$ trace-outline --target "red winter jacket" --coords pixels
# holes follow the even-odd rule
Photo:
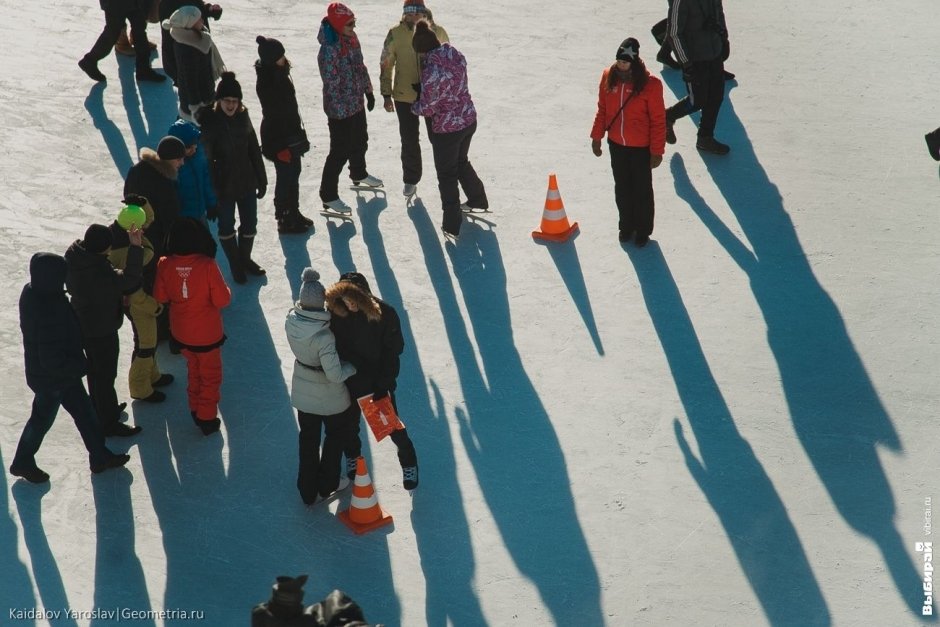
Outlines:
[[[610,140],[620,145],[634,147],[649,147],[652,155],[663,155],[665,148],[665,113],[662,82],[657,78],[650,75],[642,92],[633,96],[621,112],[620,107],[632,92],[632,83],[618,83],[613,90],[608,90],[608,76],[611,68],[607,67],[602,75],[599,87],[598,107],[591,133],[591,138],[597,140],[602,139],[608,126],[607,135]]]
[[[204,347],[219,344],[223,337],[221,309],[230,303],[231,293],[215,261],[205,255],[193,254],[160,258],[157,268],[153,297],[161,303],[172,303],[170,310],[170,326],[173,337],[183,345],[191,347]]]

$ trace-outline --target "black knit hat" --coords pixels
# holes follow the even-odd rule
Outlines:
[[[258,46],[258,57],[263,65],[274,65],[285,53],[285,49],[281,42],[273,38],[269,38],[259,35],[256,39]]]
[[[180,217],[173,222],[166,240],[166,250],[169,255],[184,255],[199,254],[214,257],[215,253],[215,244],[207,227],[200,221],[191,217]]]
[[[371,294],[371,289],[365,277],[361,273],[355,272],[342,273],[339,280],[342,282],[348,282],[358,287],[368,294]]]
[[[87,252],[96,254],[105,252],[112,244],[112,235],[110,229],[106,226],[99,224],[93,224],[86,229],[81,245]]]
[[[619,47],[616,54],[616,60],[628,61],[632,62],[637,60],[639,52],[639,44],[637,40],[631,37],[624,40]]]
[[[186,148],[182,141],[177,137],[168,135],[161,139],[158,145],[157,150],[158,157],[162,160],[169,160],[180,159],[185,157]]]
[[[415,51],[419,53],[426,53],[439,47],[441,43],[427,21],[423,19],[416,23],[412,40],[412,46]]]
[[[216,100],[232,97],[242,100],[242,89],[233,72],[223,72],[216,88],[215,96]]]

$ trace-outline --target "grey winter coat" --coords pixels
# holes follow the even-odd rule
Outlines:
[[[312,311],[296,307],[287,314],[285,326],[288,341],[296,359],[292,378],[291,395],[292,406],[303,412],[324,416],[338,414],[347,409],[352,401],[344,381],[356,372],[355,366],[340,360],[336,351],[334,335],[330,330],[330,313],[326,311]]]

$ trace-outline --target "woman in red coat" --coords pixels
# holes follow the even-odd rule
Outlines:
[[[153,296],[160,303],[173,303],[170,312],[170,328],[172,336],[181,346],[188,368],[188,397],[192,418],[206,436],[218,431],[221,423],[217,416],[222,376],[221,347],[226,338],[223,331],[221,309],[230,303],[231,293],[215,260],[216,247],[210,233],[203,223],[193,218],[183,217],[173,223],[167,241],[168,256],[160,259],[157,268]]]
[[[598,108],[591,133],[593,153],[597,156],[602,156],[601,139],[607,135],[615,187],[615,198],[619,213],[619,240],[626,243],[636,233],[635,243],[639,248],[646,245],[653,230],[654,204],[651,169],[661,164],[665,146],[666,125],[662,83],[650,75],[638,54],[639,44],[634,38],[628,38],[618,47],[615,63],[603,72],[599,87]]]

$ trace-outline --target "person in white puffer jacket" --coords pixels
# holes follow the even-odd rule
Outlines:
[[[297,487],[305,504],[311,505],[320,497],[327,497],[340,488],[340,463],[346,441],[357,432],[360,409],[352,400],[344,381],[357,372],[353,365],[340,360],[336,351],[334,336],[330,329],[330,313],[324,309],[324,287],[319,281],[319,272],[309,267],[304,270],[298,301],[287,315],[285,326],[288,341],[295,358],[291,389],[291,404],[297,409],[299,426],[299,464]],[[325,429],[322,454],[320,450],[321,429]],[[343,476],[346,486],[349,481]]]

